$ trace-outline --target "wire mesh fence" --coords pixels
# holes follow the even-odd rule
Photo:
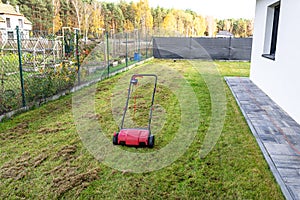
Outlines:
[[[1,57],[0,79],[0,113],[4,113],[20,107],[22,106],[22,99],[20,83],[20,79],[18,65],[18,55],[13,51],[4,51],[6,52],[1,51],[0,57]]]
[[[135,31],[127,33],[117,33],[119,34],[106,33],[104,39],[98,43],[92,49],[84,48],[81,53],[86,55],[85,59],[81,63],[81,76],[82,81],[90,81],[95,79],[104,78],[121,70],[135,63],[153,56],[152,55],[152,35],[146,32],[144,33],[136,29]]]
[[[55,35],[36,31],[32,31],[28,34],[24,34],[20,31],[16,30],[17,35],[9,38],[0,40],[0,116],[5,113],[24,107],[47,101],[49,97],[64,92],[69,91],[76,86],[101,80],[128,68],[128,66],[153,56],[159,50],[160,56],[162,51],[176,53],[176,49],[182,52],[184,45],[190,45],[192,40],[198,41],[207,40],[207,38],[190,38],[182,36],[182,34],[160,30],[143,31],[135,29],[131,32],[114,34],[113,31],[107,32],[93,40],[89,40],[81,35],[79,29],[72,29],[68,27],[64,27],[61,31]],[[230,52],[231,57],[240,55],[234,53],[235,48],[244,55],[249,55],[251,44],[250,40],[240,45],[235,44],[236,39],[233,39],[230,48],[218,48],[222,55]],[[202,55],[197,48],[188,48],[186,59],[195,54]],[[167,47],[159,48],[157,42],[163,35],[162,41],[169,41]],[[214,48],[221,44],[214,43]],[[176,43],[176,41],[186,41],[181,43]],[[210,54],[208,50],[205,55]],[[217,41],[221,39],[213,39]]]
[[[107,33],[100,39],[95,41],[87,40],[80,35],[80,30],[66,27],[57,35],[49,34],[44,32],[32,31],[25,35],[17,28],[16,33],[17,37],[13,37],[9,39],[0,40],[0,60],[1,64],[0,71],[0,115],[17,109],[22,107],[29,106],[45,101],[52,96],[70,90],[75,86],[89,82],[105,78],[135,63],[152,56],[152,36],[148,33],[135,30],[129,33],[125,33],[113,34],[113,32]]]

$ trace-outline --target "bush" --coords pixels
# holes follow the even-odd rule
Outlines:
[[[74,85],[76,77],[77,72],[76,68],[73,64],[67,63],[63,63],[53,68],[45,68],[40,70],[40,73],[31,76],[25,81],[25,85],[26,95],[27,102],[42,100],[48,97],[50,97],[64,90],[71,89]]]
[[[10,90],[5,90],[5,91],[0,93],[0,115],[1,115],[5,113],[9,112],[16,109],[20,107],[21,103],[21,94],[14,92],[16,91]]]

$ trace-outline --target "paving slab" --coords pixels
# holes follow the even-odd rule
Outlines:
[[[244,116],[267,162],[286,199],[290,200],[300,200],[300,125],[294,120],[259,88],[248,78],[236,77],[225,77],[227,84],[231,90]]]

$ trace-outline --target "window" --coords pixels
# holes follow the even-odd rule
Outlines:
[[[271,55],[275,55],[276,50],[277,38],[278,29],[279,17],[280,9],[280,5],[276,5],[278,6],[275,6],[274,11],[274,19],[273,24],[272,37],[270,53]]]
[[[8,39],[14,39],[14,33],[11,31],[9,31],[8,34]]]
[[[264,53],[262,56],[270,59],[275,60],[275,58],[277,42],[278,29],[280,13],[280,2],[278,2],[268,7],[267,14],[266,29],[265,36]]]
[[[11,22],[10,18],[6,18],[6,20],[7,28],[11,28]]]
[[[22,19],[18,19],[19,28],[23,29],[21,28],[23,28],[23,23]]]

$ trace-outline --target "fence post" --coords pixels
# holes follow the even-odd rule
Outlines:
[[[109,58],[110,60],[109,55],[109,37],[108,32],[106,32],[106,36],[107,50],[107,58],[108,72],[108,76],[109,78],[110,70],[110,63]]]
[[[26,105],[25,97],[24,82],[23,74],[22,63],[22,57],[21,46],[21,42],[19,26],[16,27],[17,37],[17,43],[18,49],[19,65],[20,78],[21,86],[22,102],[22,107],[25,107]]]
[[[79,46],[79,33],[77,28],[75,34],[76,32],[76,54],[77,64],[77,68],[78,72],[77,70],[78,76],[78,84],[79,86],[81,82],[80,77],[80,61]]]
[[[193,50],[192,47],[193,42],[192,44],[193,40],[192,36],[190,36],[189,39],[189,57],[187,58],[192,59],[192,55],[191,57],[192,53]]]
[[[115,31],[112,32],[113,36],[113,46],[112,44],[113,52],[113,58],[117,57],[116,56],[116,36]]]
[[[231,60],[231,55],[232,51],[231,53],[232,47],[232,38],[230,35],[229,40],[229,56],[228,60]]]
[[[141,45],[141,41],[139,40],[141,40],[140,36],[140,32],[138,29],[138,36],[137,34],[138,40],[138,53],[140,57],[141,52],[140,51]]]
[[[150,50],[150,54],[153,58],[154,56],[154,38],[153,34],[151,34],[151,38],[149,46],[152,45],[151,47],[153,48]]]
[[[146,30],[146,60],[148,57],[148,38],[147,35],[148,37],[148,32]]]
[[[126,67],[128,67],[128,34],[126,31],[126,59],[125,57],[126,63]]]

